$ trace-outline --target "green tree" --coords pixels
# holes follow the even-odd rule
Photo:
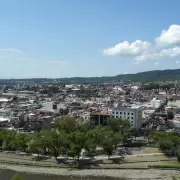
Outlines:
[[[0,131],[0,147],[2,147],[4,139],[4,131]]]
[[[30,141],[31,137],[30,135],[21,133],[17,133],[15,139],[16,143],[16,147],[17,149],[21,149],[25,151],[26,149],[27,147],[28,149],[28,142]]]
[[[137,140],[135,139],[139,136],[139,132],[136,128],[132,128],[130,131],[131,136],[134,136],[135,140]]]
[[[115,132],[119,132],[123,123],[122,120],[122,119],[121,119],[112,118],[108,119],[108,124],[111,130],[113,130]]]
[[[79,160],[81,153],[82,149],[85,148],[85,144],[86,140],[85,134],[86,133],[82,132],[74,131],[76,132],[72,132],[69,137],[70,143],[70,150],[73,155],[77,158],[78,163],[79,165]]]
[[[23,176],[19,175],[20,174],[16,174],[10,179],[13,180],[23,180]]]
[[[63,131],[58,132],[50,130],[45,130],[35,135],[34,139],[30,142],[29,146],[31,150],[39,154],[41,153],[46,154],[47,151],[51,153],[55,158],[57,161],[57,158],[59,155],[61,153],[66,149],[68,145],[68,141],[67,134]]]
[[[69,147],[69,143],[67,134],[63,131],[58,132],[52,131],[49,133],[50,141],[50,146],[49,148],[50,150],[53,154],[56,160],[57,160],[57,157],[64,152],[68,151],[67,150],[68,145]]]
[[[180,161],[180,146],[178,146],[176,152],[176,156],[179,163]]]
[[[102,146],[104,150],[104,152],[108,155],[108,159],[109,159],[113,152],[113,148],[114,150],[113,145],[113,139],[111,138],[107,138],[109,139],[104,140],[102,144]]]
[[[43,145],[40,133],[37,133],[33,138],[28,144],[28,147],[31,152],[39,154],[38,155],[39,158],[40,152],[41,154],[44,148],[44,143]]]
[[[71,132],[76,130],[76,119],[72,117],[68,116],[63,116],[58,118],[57,118],[55,123],[57,128],[58,128],[59,132],[61,130],[63,130],[68,133],[72,133]]]
[[[116,146],[114,145],[118,143],[114,141],[114,132],[111,130],[105,128],[101,128],[99,131],[98,137],[99,136],[100,138],[98,143],[104,150],[104,152],[108,155],[108,159],[111,156],[115,147]]]
[[[164,139],[166,140],[160,140],[159,145],[160,150],[166,154],[168,155],[172,155],[173,151],[173,149],[174,145],[172,141],[170,140]]]
[[[167,115],[168,119],[173,119],[174,117],[174,116],[173,112],[169,111],[168,110]]]
[[[120,118],[111,118],[109,119],[108,120],[108,124],[110,129],[115,132],[121,132],[122,135],[126,134],[129,130],[130,126],[129,120],[124,120]]]
[[[117,132],[115,133],[114,133],[112,137],[113,139],[114,148],[116,151],[116,149],[121,142],[122,144],[123,136],[122,137],[121,133]]]
[[[3,138],[4,140],[3,141],[2,148],[6,150],[16,150],[17,144],[15,137],[16,137],[16,132],[12,131],[5,131],[4,134]]]

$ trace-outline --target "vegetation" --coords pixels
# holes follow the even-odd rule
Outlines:
[[[165,153],[165,155],[172,157],[172,156],[176,156],[178,161],[180,162],[180,138],[179,136],[175,134],[169,133],[158,131],[159,132],[154,132],[153,135],[154,142],[158,144],[159,145],[159,149],[164,153]]]
[[[21,175],[17,174],[16,174],[10,179],[13,180],[23,180],[23,177]]]
[[[86,77],[88,78],[80,77],[65,78],[53,79],[42,78],[26,79],[14,79],[8,80],[2,79],[0,80],[0,84],[15,84],[20,81],[28,83],[38,83],[36,84],[51,83],[58,82],[62,84],[80,84],[99,83],[103,83],[112,82],[125,81],[142,82],[161,81],[166,81],[170,80],[171,81],[176,80],[180,80],[180,69],[174,69],[172,70],[158,70],[143,72],[138,73],[134,74],[124,74],[115,76],[103,77]],[[58,89],[56,88],[52,88],[50,92],[50,93],[57,92],[58,92]]]
[[[85,149],[87,156],[93,157],[96,153],[96,148],[100,147],[103,148],[105,154],[109,157],[112,155],[113,151],[117,148],[118,144],[121,144],[125,134],[126,134],[130,126],[128,120],[116,119],[109,119],[109,126],[103,127],[94,127],[90,125],[92,124],[86,123],[79,123],[79,121],[70,117],[67,116],[56,119],[54,130],[43,130],[39,132],[32,135],[32,134],[19,133],[14,131],[0,131],[0,145],[3,150],[8,150],[12,151],[19,150],[38,154],[37,159],[41,155],[52,155],[57,160],[58,156],[62,155],[66,155],[76,159],[78,164],[80,159],[82,150]]]

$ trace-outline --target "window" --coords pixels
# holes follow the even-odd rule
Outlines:
[[[130,118],[133,119],[133,117]]]
[[[122,114],[122,112],[119,113]]]
[[[130,117],[127,117],[127,119],[130,119]]]
[[[126,112],[124,112],[124,115],[126,115]]]
[[[53,109],[57,109],[57,104],[53,104]]]
[[[119,118],[117,115],[116,118]]]
[[[115,113],[118,114],[118,112]]]
[[[131,113],[128,112],[127,114],[129,115]]]
[[[114,110],[112,113],[114,114]]]
[[[131,115],[134,115],[134,113],[131,113]]]

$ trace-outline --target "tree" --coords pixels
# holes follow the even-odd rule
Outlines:
[[[132,128],[130,131],[132,137],[133,135],[135,139],[136,141],[136,139],[139,135],[139,131],[135,128]]]
[[[76,119],[72,117],[68,116],[64,116],[57,118],[55,124],[58,129],[59,130],[63,130],[68,133],[70,133],[76,130]]]
[[[28,147],[29,151],[34,152],[32,153],[36,153],[38,154],[37,159],[38,160],[40,153],[43,153],[46,149],[46,144],[45,146],[43,139],[42,141],[42,137],[40,133],[36,133],[38,134],[35,134],[32,140],[28,143]]]
[[[62,152],[67,148],[68,144],[68,140],[67,135],[66,133],[62,131],[58,132],[49,130],[44,130],[39,133],[35,135],[34,139],[30,142],[29,146],[31,151],[34,151],[39,154],[40,153],[46,154],[47,152],[52,154],[56,160],[60,153],[64,153]]]
[[[172,141],[170,140],[160,140],[159,145],[160,150],[166,154],[167,155],[171,155],[172,157],[173,153],[173,149],[174,145]]]
[[[4,139],[4,131],[0,131],[0,147],[2,147]]]
[[[178,161],[180,161],[180,137],[178,135],[170,133],[162,132],[154,132],[153,135],[153,137],[156,143],[160,144],[159,145],[160,150],[166,154],[166,155],[171,156],[176,156]]]
[[[70,150],[72,154],[76,157],[77,157],[78,164],[79,164],[79,160],[81,153],[82,149],[85,148],[85,141],[86,143],[85,133],[76,131],[74,132],[72,132],[69,137],[70,143]]]
[[[122,134],[123,134],[129,130],[130,126],[130,124],[128,120],[124,120],[120,118],[109,118],[108,120],[108,124],[110,129],[115,132],[120,132],[120,130]]]
[[[111,130],[113,130],[115,132],[119,132],[121,128],[122,123],[122,119],[119,119],[111,118],[109,119],[108,120],[108,124]]]
[[[3,138],[4,140],[3,141],[2,148],[6,150],[16,150],[17,145],[15,137],[16,137],[16,132],[12,131],[5,131],[4,134]]]
[[[28,148],[28,144],[27,144],[31,138],[30,135],[19,133],[17,133],[15,139],[16,143],[16,147],[19,149],[23,149],[25,152],[26,148]]]
[[[67,134],[63,131],[58,132],[52,131],[51,131],[49,135],[51,143],[50,144],[50,149],[54,156],[57,161],[57,157],[65,151],[66,153],[66,150],[69,145],[68,138]]]
[[[180,146],[177,147],[176,156],[179,163],[180,161]]]
[[[114,141],[114,133],[113,131],[106,128],[101,128],[100,130],[99,128],[98,135],[97,133],[98,137],[100,137],[98,141],[99,141],[98,143],[104,150],[104,152],[108,155],[108,159],[112,154],[116,143],[117,144],[118,143]]]
[[[16,174],[10,179],[13,180],[23,180],[23,177],[21,175],[17,174]]]
[[[117,132],[115,133],[114,133],[112,138],[113,138],[114,149],[116,150],[118,146],[118,144],[122,143],[123,137],[121,134],[122,133]]]
[[[104,150],[104,152],[108,155],[108,159],[109,159],[113,152],[114,146],[113,148],[114,143],[113,145],[113,139],[109,137],[107,139],[107,136],[103,142],[102,141],[102,146]]]
[[[173,112],[169,111],[168,110],[167,115],[168,119],[173,119],[174,117],[174,116]]]

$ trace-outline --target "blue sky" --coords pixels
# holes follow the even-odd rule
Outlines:
[[[105,76],[159,69],[180,68],[180,17],[179,13],[180,1],[176,0],[106,0],[24,0],[0,0],[0,68],[0,78],[18,78],[41,77],[61,77],[84,76]]]

